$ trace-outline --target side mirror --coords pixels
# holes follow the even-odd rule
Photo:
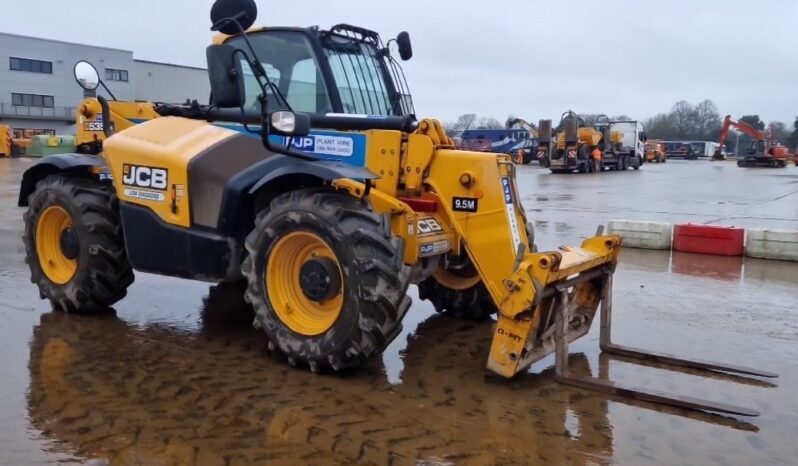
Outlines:
[[[100,83],[99,73],[95,67],[90,63],[86,61],[80,61],[75,64],[73,72],[76,80],[83,89],[91,91],[96,90]]]
[[[404,62],[412,58],[413,54],[412,46],[410,38],[409,33],[405,31],[399,33],[396,39],[397,44],[400,57]]]
[[[237,49],[229,45],[222,44],[207,46],[206,54],[211,92],[214,104],[220,108],[237,108],[242,106],[246,103],[243,81],[243,72],[241,60],[236,57]]]
[[[253,25],[257,17],[257,6],[254,0],[216,0],[212,6],[210,14],[212,23],[212,30],[220,32],[227,35],[235,35],[247,30]]]
[[[307,136],[310,132],[310,118],[308,114],[304,113],[296,113],[289,111],[276,111],[271,114],[268,121],[270,133],[275,134],[292,137],[298,137]]]

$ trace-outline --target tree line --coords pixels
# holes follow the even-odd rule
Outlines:
[[[708,98],[694,105],[684,100],[675,103],[669,112],[660,113],[643,121],[648,139],[714,141],[718,139],[722,124],[722,118],[715,104]],[[789,128],[784,122],[774,121],[767,123],[756,114],[742,115],[738,120],[744,122],[761,131],[769,128],[774,140],[794,150],[798,147],[798,116]],[[469,129],[499,129],[505,127],[500,121],[491,117],[481,117],[472,113],[462,115],[455,121],[443,123],[448,133],[455,135]],[[738,141],[738,135],[732,130],[726,141],[727,150],[732,150]],[[580,114],[586,125],[591,125],[599,114]],[[748,147],[752,139],[742,133],[739,137],[740,147]],[[631,119],[625,115],[613,116],[613,119]],[[507,119],[514,118],[511,114]]]

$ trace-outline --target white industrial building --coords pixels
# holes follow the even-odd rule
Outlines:
[[[74,81],[73,68],[76,62],[86,59],[97,68],[102,79],[117,99],[170,102],[181,102],[194,98],[206,104],[210,94],[206,69],[134,59],[132,51],[52,40],[0,32],[0,123],[9,125],[18,139],[39,134],[74,134],[75,108],[85,95],[84,90]],[[96,92],[110,98],[100,86]]]

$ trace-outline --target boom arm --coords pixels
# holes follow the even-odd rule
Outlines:
[[[726,115],[722,126],[719,138],[719,145],[723,145],[728,135],[730,127],[733,127],[752,138],[759,140],[766,140],[768,139],[764,133],[744,122],[733,120],[730,115]]]
[[[507,128],[511,128],[516,125],[520,126],[521,128],[526,130],[535,138],[539,138],[539,132],[537,128],[532,124],[523,119],[519,118],[512,118],[508,119],[505,125]]]

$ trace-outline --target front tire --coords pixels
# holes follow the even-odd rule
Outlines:
[[[23,240],[26,251],[26,259],[31,271],[31,281],[38,286],[42,298],[50,300],[54,308],[70,312],[83,311],[95,311],[107,308],[125,296],[127,288],[135,279],[126,255],[124,240],[118,209],[118,201],[112,186],[88,179],[58,175],[51,175],[40,181],[29,199],[29,206],[24,215],[25,229]]]
[[[480,277],[467,255],[461,258],[456,258],[456,266],[447,269],[441,264],[437,270],[429,277],[419,283],[419,299],[431,301],[436,312],[460,319],[473,320],[484,320],[496,313],[497,309],[488,291],[482,282]]]
[[[246,298],[256,311],[255,324],[267,334],[270,348],[284,354],[291,365],[306,364],[315,372],[330,369],[335,371],[357,367],[370,357],[382,351],[401,330],[401,321],[411,302],[405,293],[409,284],[407,268],[402,264],[404,241],[393,236],[387,218],[376,213],[364,201],[326,189],[315,188],[296,190],[279,196],[257,215],[255,227],[246,240],[247,257],[241,266],[248,283]]]

